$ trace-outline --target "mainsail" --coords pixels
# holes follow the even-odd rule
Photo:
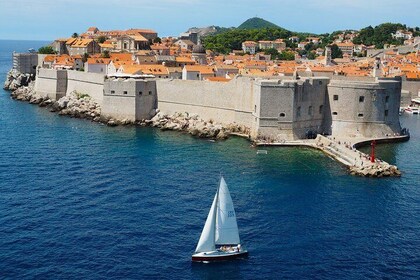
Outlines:
[[[224,178],[222,176],[218,190],[216,193],[205,224],[195,251],[196,253],[205,252],[210,252],[216,250],[216,245],[231,245],[240,243],[239,233],[236,219],[236,215],[231,197]]]
[[[239,244],[240,242],[239,233],[237,224],[236,215],[231,197],[225,181],[222,176],[220,183],[218,194],[217,214],[216,221],[216,225],[215,242],[217,245],[232,244]]]
[[[215,233],[216,211],[216,206],[218,198],[218,193],[217,191],[211,207],[205,224],[195,251],[196,253],[214,251],[215,249]]]

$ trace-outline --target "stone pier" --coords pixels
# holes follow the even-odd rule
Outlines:
[[[320,150],[339,162],[348,167],[350,174],[367,177],[379,177],[400,176],[401,174],[397,167],[381,160],[377,159],[373,162],[370,161],[369,155],[363,153],[355,148],[370,142],[371,140],[375,140],[379,143],[388,142],[397,142],[406,141],[409,139],[409,135],[399,136],[390,136],[386,138],[377,139],[352,139],[355,143],[352,143],[348,140],[318,135],[316,139],[310,140],[285,141],[272,143],[264,142],[257,142],[256,146],[301,146],[313,148]]]

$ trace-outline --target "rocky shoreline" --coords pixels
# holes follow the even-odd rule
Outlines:
[[[227,139],[231,134],[250,137],[250,129],[246,127],[233,123],[235,124],[222,125],[221,123],[217,123],[212,120],[206,121],[200,118],[197,114],[181,113],[176,113],[172,115],[167,115],[161,112],[159,112],[150,120],[144,120],[141,124],[159,128],[162,130],[168,130],[181,131],[200,138],[209,138],[218,140]]]
[[[29,84],[35,80],[35,75],[31,74],[25,74],[21,73],[14,69],[11,69],[7,74],[6,80],[3,87],[6,90],[10,91],[14,91],[24,86],[28,86]]]
[[[33,75],[21,74],[12,70],[8,74],[4,89],[12,91],[11,96],[14,99],[28,102],[32,104],[37,104],[61,115],[77,118],[86,119],[96,122],[102,123],[109,126],[131,125],[155,127],[164,130],[178,131],[190,134],[195,137],[219,140],[227,139],[231,135],[236,135],[247,138],[251,140],[250,129],[246,127],[234,123],[226,125],[210,120],[203,120],[197,114],[183,113],[166,114],[156,109],[156,114],[152,119],[135,121],[124,119],[120,120],[106,117],[101,115],[101,110],[100,105],[93,100],[89,95],[77,92],[73,92],[57,100],[41,96],[35,92],[34,87],[35,83]],[[355,156],[355,164],[347,164],[350,174],[365,177],[380,177],[401,176],[401,173],[396,166],[380,161],[370,164],[360,164]],[[339,158],[337,152],[341,150],[336,147],[336,153],[332,148],[338,144],[325,138],[324,141],[331,141],[322,144],[319,141],[315,147],[322,150],[342,162]],[[363,154],[357,151],[361,159]],[[258,139],[252,139],[255,144]]]
[[[365,166],[367,167],[357,167],[355,166],[349,167],[349,174],[354,175],[366,177],[374,177],[378,178],[385,177],[399,177],[401,176],[401,172],[396,166],[385,163],[382,163],[384,164]]]
[[[149,120],[144,120],[134,121],[127,119],[120,119],[108,118],[101,115],[101,110],[100,105],[93,100],[89,95],[77,92],[73,92],[57,100],[41,96],[35,92],[34,87],[35,84],[34,77],[26,74],[21,74],[13,70],[8,73],[6,81],[3,88],[11,92],[11,97],[16,100],[28,102],[32,104],[37,104],[41,107],[45,107],[52,112],[71,117],[85,119],[105,124],[109,126],[130,125],[134,125],[155,127],[164,130],[181,131],[200,138],[208,138],[218,140],[226,139],[231,135],[237,135],[249,137],[250,129],[246,127],[235,124],[224,125],[210,120],[207,121],[200,118],[197,114],[181,113],[176,113],[172,115],[165,114],[157,110],[155,116]]]

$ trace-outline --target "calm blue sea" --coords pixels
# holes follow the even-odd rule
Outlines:
[[[122,127],[112,128],[82,120],[61,117],[36,106],[11,100],[8,93],[0,89],[0,279],[68,279],[279,279],[387,279],[420,278],[420,118],[403,116],[401,120],[411,131],[412,139],[406,143],[378,146],[377,155],[398,166],[404,172],[401,178],[372,179],[349,176],[343,167],[317,151],[297,148],[270,148],[267,155],[257,154],[246,140],[237,138],[217,143],[196,139],[184,134],[145,128]],[[251,252],[247,260],[215,264],[192,264],[190,259],[197,243],[215,192],[221,171],[228,183],[236,209],[242,242]],[[41,47],[45,42],[23,41],[0,41],[0,82],[4,81],[6,73],[11,68],[11,52]]]

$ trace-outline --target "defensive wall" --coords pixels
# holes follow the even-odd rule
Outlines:
[[[66,95],[67,89],[67,77],[68,71],[64,70],[58,70],[50,69],[38,68],[36,73],[35,90],[36,93],[44,97],[49,97],[49,98],[57,100]]]
[[[392,135],[401,132],[399,117],[399,110],[401,94],[401,81],[395,80],[383,80],[381,79],[374,82],[363,82],[332,80],[328,86],[328,106],[331,111],[331,128],[328,132],[332,135],[352,137],[382,137],[388,135]]]
[[[103,100],[105,75],[97,73],[89,73],[73,70],[69,70],[67,77],[68,81],[67,82],[67,88],[66,95],[74,91],[89,94],[97,103],[101,105]]]
[[[199,115],[204,120],[212,120],[225,124],[234,123],[248,127],[252,137],[265,137],[278,141],[300,139],[311,137],[318,133],[323,133],[346,137],[379,137],[399,133],[401,129],[398,116],[401,96],[401,80],[380,79],[376,80],[331,79],[324,77],[302,77],[298,80],[291,77],[283,77],[279,79],[256,79],[248,77],[238,76],[226,83],[167,79],[109,79],[105,81],[105,77],[101,74],[62,70],[38,69],[35,90],[41,95],[56,99],[75,91],[88,94],[101,105],[103,115],[120,119],[138,120],[151,118],[157,108],[168,115],[177,112],[186,112]]]
[[[50,98],[57,100],[64,96],[69,94],[74,91],[90,95],[93,99],[101,105],[102,104],[104,89],[104,85],[105,75],[94,73],[88,73],[72,70],[61,70],[38,68],[37,71],[35,85],[35,91],[42,96],[47,96]]]
[[[158,108],[163,112],[170,114],[177,112],[185,112],[198,114],[201,118],[209,120],[212,119],[218,122],[225,123],[235,123],[254,129],[253,124],[253,109],[255,102],[253,93],[254,83],[253,79],[241,77],[237,77],[231,81],[226,83],[219,83],[207,81],[177,80],[173,80],[161,79],[156,81],[158,97]]]
[[[306,138],[319,133],[323,133],[325,129],[324,126],[325,103],[327,91],[328,78],[307,78],[299,80],[256,80],[255,94],[257,99],[255,107],[256,111],[256,126],[259,134],[265,136],[278,140],[289,140]]]
[[[103,104],[101,110],[101,115],[111,118],[115,118],[123,121],[124,119],[132,121],[152,118],[156,114],[157,105],[156,82],[152,80],[118,79],[106,80],[104,86]]]

